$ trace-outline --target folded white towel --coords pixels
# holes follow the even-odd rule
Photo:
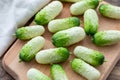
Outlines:
[[[20,27],[24,25],[25,25],[26,22],[37,12],[44,6],[49,2],[51,1],[49,0],[0,0],[0,58],[4,52],[5,52],[15,39],[16,38],[11,35],[14,34],[16,29],[18,28],[16,27]]]

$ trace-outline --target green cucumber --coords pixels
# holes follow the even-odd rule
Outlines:
[[[99,8],[99,10],[100,14],[106,17],[114,19],[120,19],[120,7],[109,4],[101,4]]]
[[[103,64],[104,60],[104,56],[101,52],[91,49],[88,48],[83,46],[79,46],[75,47],[74,51],[74,55],[79,58],[90,64],[94,66],[98,66],[102,64]]]
[[[39,36],[38,36],[34,38],[29,41],[24,45],[20,51],[19,57],[20,59],[20,61],[28,62],[31,61],[39,50],[42,49],[45,43],[45,39],[43,37]]]
[[[27,80],[52,80],[50,78],[40,71],[34,68],[32,68],[28,70],[27,73]]]
[[[45,25],[50,21],[60,14],[61,10],[62,12],[63,7],[62,3],[59,1],[53,1],[45,7],[39,12],[36,14],[35,18],[35,22],[40,25]]]
[[[100,72],[96,69],[82,60],[80,59],[75,58],[75,60],[74,58],[71,62],[71,66],[72,70],[86,78],[88,80],[99,80],[100,76]]]
[[[98,30],[99,23],[98,18],[98,16],[95,10],[91,9],[87,9],[89,10],[85,11],[84,16],[84,29],[87,35],[94,35]]]
[[[74,15],[80,15],[84,14],[84,12],[88,9],[94,9],[98,6],[99,2],[98,0],[84,0],[77,2],[71,5],[70,10],[71,14]]]
[[[64,70],[61,65],[55,64],[53,64],[50,69],[51,76],[52,76],[54,80],[68,80],[67,76]]]
[[[83,0],[60,0],[58,1],[69,2],[78,2]]]
[[[63,30],[73,27],[79,26],[80,24],[80,19],[76,17],[67,17],[69,18],[58,19],[50,21],[48,25],[48,30],[53,33]]]
[[[69,55],[70,55],[68,50],[66,48],[60,47],[58,48],[54,48],[45,50],[41,50],[41,51],[37,53],[35,58],[38,63],[43,64],[49,64],[58,63],[66,61],[69,57]]]
[[[44,27],[39,25],[33,25],[35,26],[23,27],[16,30],[16,37],[21,40],[28,40],[34,38],[34,37],[42,35],[45,31]]]
[[[120,31],[118,30],[107,30],[105,31],[101,31],[96,33],[93,37],[93,42],[98,46],[103,46],[112,45],[117,43],[120,42],[120,38],[119,34],[120,36]]]
[[[78,42],[84,39],[86,35],[85,34],[84,29],[80,27],[72,27],[72,28],[65,30],[60,31],[56,33],[52,36],[52,42],[55,46],[60,47],[69,46]]]

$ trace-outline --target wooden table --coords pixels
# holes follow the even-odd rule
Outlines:
[[[108,80],[120,80],[120,59],[118,62],[111,73],[107,79]],[[5,72],[5,71],[2,67],[2,58],[0,58],[0,80],[14,80],[9,74]],[[120,6],[120,1],[118,0],[104,0],[107,1],[115,5],[116,5]]]

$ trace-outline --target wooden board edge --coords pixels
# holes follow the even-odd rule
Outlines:
[[[119,56],[117,56],[114,63],[112,63],[112,66],[110,68],[108,72],[104,78],[104,80],[106,80],[110,74],[119,60],[120,58],[120,54],[119,54]],[[119,52],[120,53],[120,52]]]
[[[6,58],[9,54],[6,52],[2,60],[2,66],[6,72],[10,75],[16,80],[20,80],[20,79],[16,73],[8,67],[6,61],[5,63]],[[14,44],[13,43],[13,45],[14,45]],[[9,51],[9,50],[8,49],[8,51]]]

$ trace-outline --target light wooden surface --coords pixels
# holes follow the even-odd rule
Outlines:
[[[5,70],[17,80],[27,80],[26,77],[26,73],[29,68],[33,67],[38,69],[43,72],[47,75],[50,76],[50,72],[49,71],[50,65],[41,65],[36,63],[35,60],[32,61],[28,63],[24,63],[24,62],[19,63],[19,57],[18,59],[19,51],[21,48],[26,42],[18,40],[13,44],[13,45],[8,51],[4,57],[3,62],[3,66]],[[106,62],[102,65],[96,68],[101,72],[101,76],[99,80],[106,80],[107,77],[120,57],[120,49],[119,51],[120,44],[116,44],[111,46],[103,47],[98,47],[93,44],[91,40],[91,39],[92,38],[87,36],[84,40],[76,44],[69,47],[69,50],[72,52],[75,46],[79,45],[83,45],[90,48],[103,52],[107,61],[108,62]],[[99,31],[104,30],[109,30],[111,29],[120,30],[120,20],[114,20],[102,17],[102,16],[98,14],[100,19],[100,22]],[[83,77],[73,72],[70,67],[69,63],[74,57],[73,53],[68,60],[66,62],[61,64],[64,68],[69,78],[69,80],[86,80]],[[46,39],[46,44],[44,48],[42,49],[47,49],[53,47],[54,47],[51,42],[51,38],[52,34],[48,32],[47,28],[46,26],[46,31],[44,35],[43,35]],[[57,18],[60,18],[67,17],[71,16],[69,12],[69,8],[70,4],[64,4],[64,8],[62,12]],[[82,18],[79,19],[83,20]],[[81,26],[83,26],[82,24]]]

